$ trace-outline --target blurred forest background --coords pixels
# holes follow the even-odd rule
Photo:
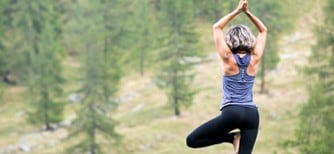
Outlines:
[[[232,145],[225,144],[199,149],[186,148],[185,138],[194,128],[218,114],[221,97],[221,63],[215,51],[212,36],[212,25],[220,18],[234,9],[238,5],[238,0],[72,0],[0,0],[0,76],[0,154],[18,154],[22,153],[45,154],[73,153],[140,154],[201,154],[233,153]],[[334,45],[334,0],[314,1],[292,0],[269,1],[249,0],[249,9],[267,25],[269,31],[268,42],[254,89],[254,96],[259,109],[261,118],[259,135],[254,150],[255,154],[287,154],[331,154],[334,150]],[[244,14],[240,14],[231,24],[244,24],[250,26],[256,35],[256,29]]]

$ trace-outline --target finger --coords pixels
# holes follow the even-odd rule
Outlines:
[[[246,0],[245,0],[243,4],[243,6],[247,6],[248,5],[248,1]]]

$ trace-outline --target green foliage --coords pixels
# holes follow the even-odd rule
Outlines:
[[[312,56],[309,58],[313,65],[307,66],[306,73],[310,79],[315,81],[309,91],[309,98],[307,103],[302,106],[299,117],[300,117],[300,123],[298,128],[296,131],[296,135],[297,139],[292,141],[287,141],[286,144],[289,145],[297,146],[301,153],[311,154],[315,153],[328,154],[332,153],[334,144],[334,136],[332,132],[334,129],[334,102],[333,104],[334,94],[333,92],[334,88],[334,65],[333,61],[334,57],[334,32],[333,34],[334,26],[334,16],[331,14],[325,14],[323,25],[317,27],[315,31],[317,38],[317,43],[313,48]],[[333,0],[328,0],[323,10],[324,13],[334,9]]]
[[[10,20],[10,14],[9,9],[10,4],[9,1],[1,1],[0,4],[0,13],[2,17],[0,19],[0,57],[0,73],[3,74],[8,68],[7,69],[8,58],[5,57],[8,57],[8,53],[5,49],[6,39],[4,38],[8,37],[8,32],[10,28],[9,23],[10,23],[9,18]]]
[[[268,35],[266,49],[266,55],[267,55],[263,61],[265,61],[266,65],[265,69],[270,70],[276,68],[276,66],[279,60],[278,53],[279,52],[278,45],[278,40],[283,32],[290,27],[291,24],[287,23],[287,19],[283,11],[282,12],[284,3],[280,1],[251,1],[252,3],[250,4],[254,10],[257,14],[258,17],[265,23],[268,28],[269,33]],[[257,4],[262,4],[260,5],[255,5]]]
[[[8,57],[11,61],[8,61],[9,69],[15,73],[19,79],[29,80],[30,75],[34,74],[32,69],[33,61],[34,56],[41,52],[40,50],[48,50],[53,48],[54,50],[58,51],[57,54],[62,54],[59,44],[59,41],[54,42],[50,43],[50,46],[46,47],[45,42],[49,41],[53,39],[60,39],[60,35],[61,33],[58,19],[51,19],[54,18],[58,18],[57,10],[55,8],[56,2],[51,2],[47,1],[43,2],[27,2],[13,1],[8,9],[12,11],[10,15],[11,23],[7,23],[11,26],[7,40],[11,39],[11,43],[7,42],[6,48],[7,52],[11,52]],[[15,61],[11,60],[15,57]],[[41,12],[46,12],[42,14]]]
[[[190,107],[194,94],[199,90],[191,85],[194,77],[193,66],[198,63],[199,49],[195,22],[206,26],[207,22],[213,23],[219,18],[236,7],[238,1],[212,0],[208,1],[192,0],[103,0],[94,1],[86,0],[57,0],[31,1],[5,0],[0,2],[0,34],[0,75],[7,71],[12,72],[19,81],[19,86],[27,87],[29,99],[32,103],[27,106],[29,120],[35,124],[47,125],[61,121],[64,107],[65,107],[63,90],[74,89],[80,84],[78,92],[82,99],[80,104],[76,104],[78,109],[70,136],[77,140],[76,144],[67,151],[71,153],[102,153],[111,148],[119,153],[117,144],[122,137],[114,128],[119,124],[111,117],[117,106],[115,98],[121,78],[125,73],[129,73],[128,69],[137,68],[143,72],[148,69],[157,75],[157,81],[160,87],[167,91],[169,104],[174,107],[176,115],[180,114],[179,107]],[[266,52],[266,69],[273,69],[277,62],[277,42],[280,34],[287,24],[283,22],[281,8],[274,5],[282,5],[280,1],[271,2],[250,1],[250,8],[269,28],[268,44]],[[332,74],[325,70],[318,76],[327,76],[326,84],[322,83],[312,87],[316,93],[309,94],[316,99],[312,102],[321,102],[322,106],[330,103],[330,94],[326,91],[332,91],[331,82],[329,78]],[[149,124],[154,118],[167,116],[167,110],[163,109],[144,110],[140,112],[133,112],[125,117],[133,118],[139,113],[139,119],[132,119],[131,127],[135,127],[143,122]],[[319,118],[323,121],[333,121],[332,109],[328,107],[315,110],[318,104],[314,105],[305,109],[305,113],[323,113],[321,117],[314,114],[315,119]],[[81,67],[75,72],[71,72],[76,78],[67,77],[66,85],[64,87],[63,62],[70,67],[74,64]],[[324,123],[322,128],[311,130],[316,133],[323,134],[332,128],[332,122]],[[319,139],[312,149],[317,149],[326,145],[319,142],[329,143],[332,136],[328,134],[328,138]],[[328,29],[321,39],[326,40],[334,40],[329,37],[334,30],[329,27],[319,29]],[[233,22],[250,22],[242,16]],[[170,143],[169,138],[162,135],[163,140]],[[0,92],[7,87],[0,84]],[[330,52],[322,52],[328,54],[322,56],[329,58]],[[310,126],[312,119],[306,120]],[[125,64],[127,71],[122,71]],[[328,46],[334,43],[326,42]],[[70,57],[65,57],[65,51]],[[161,135],[160,128],[157,134]],[[325,18],[329,21],[333,18]],[[321,57],[318,61],[324,61]],[[110,144],[104,143],[109,140]]]
[[[157,47],[157,37],[159,33],[157,18],[156,13],[153,6],[149,0],[144,0],[138,1],[132,1],[129,13],[130,18],[131,22],[128,27],[129,34],[127,36],[131,46],[127,47],[131,50],[127,56],[127,62],[131,67],[127,69],[135,68],[143,76],[146,68],[153,68],[153,62],[154,60],[153,56],[157,56],[153,52]]]
[[[188,60],[192,57],[193,58],[199,55],[199,51],[200,50],[196,49],[197,45],[197,41],[198,36],[193,30],[192,22],[193,18],[193,12],[192,14],[193,6],[192,1],[181,1],[163,0],[161,6],[161,16],[160,16],[162,42],[161,46],[163,47],[160,57],[162,61],[162,66],[161,71],[157,78],[157,80],[160,86],[166,89],[169,101],[173,106],[175,110],[175,115],[180,116],[180,105],[189,106],[192,101],[192,98],[195,92],[190,86],[193,77],[193,73],[190,70],[195,63]]]
[[[193,0],[194,2],[194,13],[196,16],[197,17],[201,18],[211,23],[215,23],[214,22],[219,20],[223,15],[228,13],[232,10],[235,9],[238,3],[238,1],[234,1],[216,0],[205,1],[201,0]]]
[[[275,68],[279,61],[279,57],[278,52],[279,52],[278,45],[278,41],[280,37],[281,34],[290,27],[287,19],[288,19],[285,15],[283,11],[283,8],[284,2],[280,1],[270,1],[252,0],[254,1],[249,1],[250,10],[260,19],[264,22],[268,29],[268,34],[266,48],[263,57],[261,61],[261,66],[259,74],[261,78],[261,92],[265,92],[267,90],[265,84],[265,75],[268,70],[276,69]]]
[[[119,20],[121,17],[121,1],[116,0],[110,1],[90,1],[82,0],[74,3],[71,11],[76,15],[72,20],[81,22],[81,27],[72,27],[74,31],[80,31],[80,36],[78,36],[74,42],[80,42],[85,45],[81,47],[80,46],[82,70],[83,74],[82,85],[79,91],[82,97],[81,105],[77,113],[77,117],[71,132],[71,137],[81,138],[82,135],[84,139],[80,139],[79,143],[68,150],[69,153],[76,152],[83,152],[98,153],[103,152],[101,148],[98,136],[101,136],[112,143],[116,143],[120,141],[120,136],[115,130],[117,123],[108,116],[110,111],[114,111],[117,105],[113,98],[114,95],[117,91],[122,74],[120,64],[121,51],[120,46],[117,42],[122,35],[122,26]],[[69,20],[69,24],[73,23]]]
[[[62,119],[62,113],[64,105],[59,98],[62,94],[61,85],[63,81],[62,74],[62,69],[63,49],[60,40],[61,33],[59,23],[59,13],[55,8],[57,2],[51,1],[42,1],[38,2],[26,1],[17,1],[13,7],[16,11],[12,14],[14,19],[13,26],[16,32],[15,38],[18,40],[13,45],[17,45],[16,52],[23,54],[18,56],[18,61],[16,64],[24,68],[20,69],[21,73],[25,73],[25,79],[27,79],[27,84],[29,88],[29,95],[31,96],[32,108],[28,108],[29,121],[40,124],[44,124],[47,130],[51,129],[50,124],[58,122]]]

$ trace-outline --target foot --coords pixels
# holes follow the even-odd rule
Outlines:
[[[240,132],[236,132],[234,135],[233,145],[234,147],[235,154],[238,154],[239,152],[240,136],[241,138]]]

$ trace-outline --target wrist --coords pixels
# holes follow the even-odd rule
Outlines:
[[[234,14],[238,14],[242,12],[242,10],[236,9],[235,10],[231,12]]]

